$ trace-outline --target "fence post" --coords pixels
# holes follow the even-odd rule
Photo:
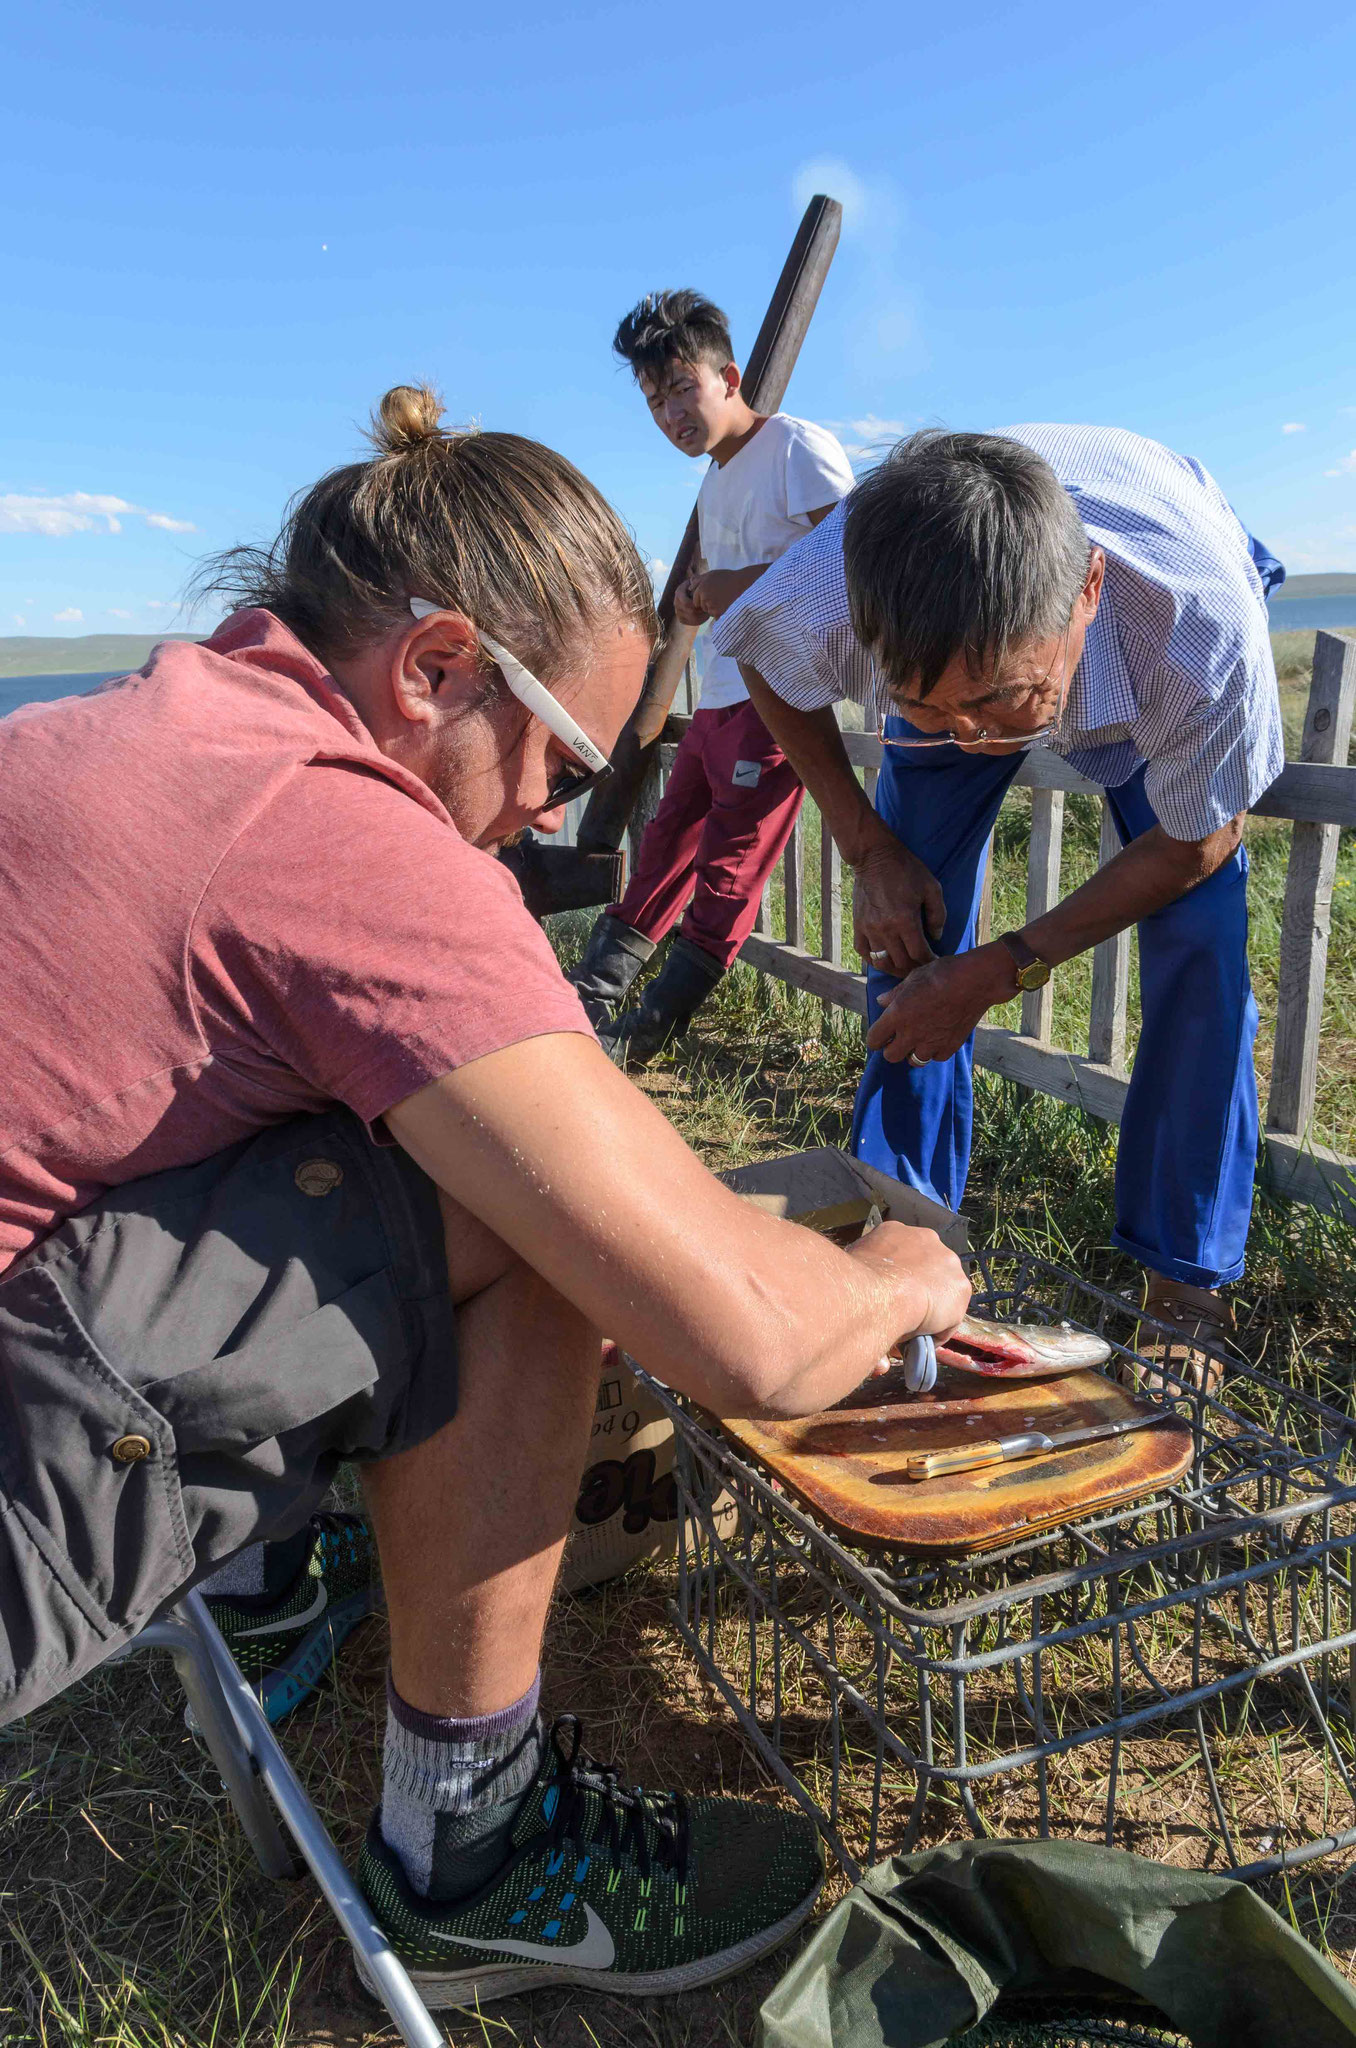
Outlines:
[[[1267,1120],[1269,1130],[1302,1137],[1310,1122],[1314,1108],[1332,899],[1340,837],[1339,826],[1297,822],[1293,827],[1282,921],[1277,1019]],[[1303,762],[1346,765],[1356,698],[1356,640],[1321,631],[1316,634],[1311,686],[1299,754]]]
[[[1126,1047],[1130,933],[1125,930],[1104,941],[1094,949],[1089,1037],[1089,1056],[1093,1061],[1119,1069],[1124,1065]],[[1107,865],[1122,849],[1109,805],[1103,797],[1099,849],[1099,867]]]
[[[1064,791],[1035,788],[1031,794],[1031,825],[1026,898],[1026,919],[1028,923],[1048,912],[1058,902],[1064,816]],[[1021,1033],[1044,1042],[1050,1038],[1053,1023],[1054,983],[1048,982],[1042,987],[1022,993]]]
[[[645,830],[656,814],[668,775],[659,762],[660,749],[655,748],[629,820],[628,829],[628,874],[634,874]]]
[[[797,814],[783,857],[786,942],[803,949],[805,937],[804,840],[803,815],[803,810]]]
[[[841,891],[842,869],[841,854],[827,826],[821,815],[820,826],[821,937],[820,955],[834,966],[842,964],[843,944]]]
[[[993,865],[994,857],[994,835],[991,831],[984,852],[984,875],[976,921],[976,946],[988,945],[992,935],[992,916],[994,881]]]

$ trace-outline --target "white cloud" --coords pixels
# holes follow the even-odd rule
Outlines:
[[[55,623],[62,624],[71,624],[83,622],[83,611],[76,607],[68,607],[52,615]]]
[[[132,617],[130,610],[117,608],[107,608],[107,615],[119,619],[126,620]]]
[[[0,533],[41,535],[60,539],[79,532],[121,533],[125,517],[143,517],[148,525],[174,532],[197,531],[192,522],[178,521],[164,514],[151,512],[117,496],[76,491],[59,495],[7,493],[0,496]]]
[[[1306,423],[1292,422],[1287,422],[1282,425],[1281,431],[1287,435],[1306,432]]]
[[[113,533],[121,532],[121,515],[133,514],[138,508],[115,496],[75,492],[59,496],[40,496],[11,493],[0,496],[0,532],[40,534],[50,537],[65,537],[76,532],[98,530]]]
[[[859,418],[844,420],[827,420],[819,423],[839,438],[849,459],[855,465],[879,461],[893,444],[913,431],[918,422],[901,419],[885,418],[869,413]]]
[[[792,182],[792,194],[797,209],[803,212],[815,195],[822,193],[839,201],[843,209],[842,232],[855,236],[861,232],[870,220],[873,210],[871,190],[843,160],[830,157],[819,157],[802,164],[795,173]]]
[[[859,345],[864,343],[868,357],[891,356],[898,371],[900,355],[917,351],[918,339],[914,309],[899,270],[898,251],[903,210],[897,189],[889,179],[863,177],[841,158],[822,156],[806,161],[792,174],[791,196],[797,211],[801,213],[814,195],[821,192],[840,201],[843,209],[842,242],[856,245],[859,255],[858,304],[850,313]]]
[[[1289,570],[1295,573],[1356,571],[1356,525],[1348,524],[1329,528],[1271,535],[1271,543]]]
[[[155,611],[157,611],[170,608],[165,601],[153,600],[146,602],[145,609]]]
[[[1325,476],[1334,477],[1344,474],[1356,472],[1356,449],[1353,449],[1349,454],[1341,458],[1337,466],[1325,470]]]

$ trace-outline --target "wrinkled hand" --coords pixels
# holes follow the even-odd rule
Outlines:
[[[867,1047],[883,1051],[886,1060],[900,1062],[914,1053],[919,1061],[948,1059],[962,1046],[988,1009],[1014,995],[1014,974],[1011,958],[1003,947],[994,943],[949,958],[935,959],[914,970],[883,998],[880,1013],[867,1033]]]
[[[674,614],[677,621],[684,626],[698,627],[705,623],[710,614],[698,603],[695,593],[696,587],[703,579],[699,576],[689,575],[676,589],[674,599]]]
[[[941,887],[925,865],[891,836],[854,866],[853,898],[854,944],[864,958],[881,952],[889,958],[871,960],[872,966],[903,976],[934,957],[930,940],[940,937],[945,921],[945,905]]]
[[[910,1226],[886,1221],[848,1247],[848,1254],[900,1288],[902,1327],[898,1334],[901,1339],[924,1332],[943,1338],[952,1334],[969,1307],[972,1289],[960,1260],[931,1228]],[[891,1362],[885,1359],[877,1370],[888,1369]]]

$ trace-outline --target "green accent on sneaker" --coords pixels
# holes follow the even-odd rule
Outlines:
[[[738,1799],[697,1799],[625,1788],[613,1767],[599,1764],[582,1752],[579,1722],[564,1716],[556,1723],[538,1776],[513,1831],[513,1854],[489,1884],[468,1898],[448,1904],[422,1897],[411,1888],[374,1815],[359,1863],[358,1880],[380,1924],[424,1997],[434,2007],[481,2004],[553,1983],[591,1984],[615,1994],[650,1995],[712,1983],[745,1967],[787,1937],[809,1914],[824,1880],[823,1860],[814,1826],[798,1813]]]
[[[241,1673],[258,1691],[269,1722],[277,1723],[317,1689],[341,1644],[356,1625],[381,1602],[374,1541],[362,1515],[324,1511],[312,1517],[313,1542],[308,1559],[291,1586],[277,1599],[228,1595],[207,1599],[207,1606]]]

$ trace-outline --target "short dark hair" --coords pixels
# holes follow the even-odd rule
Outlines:
[[[1013,645],[1062,630],[1086,578],[1091,543],[1071,500],[1046,460],[1022,443],[997,435],[929,429],[902,440],[883,463],[858,484],[847,501],[844,548],[851,622],[890,687],[914,686],[926,698],[956,653],[963,653],[972,676],[991,661],[995,669]]]
[[[718,306],[691,288],[647,294],[620,321],[613,340],[613,351],[627,363],[638,380],[643,373],[656,377],[674,363],[707,361],[722,369],[734,359],[727,315]]]

